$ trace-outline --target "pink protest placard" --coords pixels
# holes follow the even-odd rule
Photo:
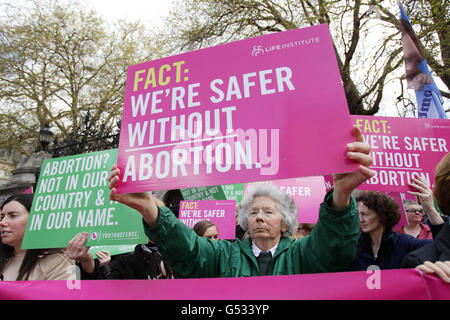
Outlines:
[[[318,219],[320,205],[323,201],[326,193],[326,188],[323,176],[313,176],[311,177],[307,177],[287,179],[283,179],[270,181],[247,183],[244,190],[244,195],[254,186],[263,183],[269,183],[273,184],[283,191],[290,195],[294,200],[298,208],[298,223],[309,223],[316,224]]]
[[[117,192],[123,193],[239,183],[267,179],[277,179],[354,171],[358,167],[345,157],[347,143],[354,140],[345,96],[330,34],[326,24],[275,33],[182,54],[131,66],[128,69],[117,164],[122,173]]]
[[[135,280],[85,280],[19,281],[0,281],[0,300],[181,300],[270,300],[292,300],[424,300],[450,300],[449,284],[432,275],[424,275],[416,269],[401,269],[399,270],[380,270],[334,273],[326,273],[295,275],[230,278],[185,279],[149,281]],[[172,318],[180,317],[182,309],[178,307]]]
[[[181,201],[180,204],[179,218],[183,223],[192,228],[198,222],[202,220],[208,220],[212,222],[217,226],[219,239],[235,239],[236,215],[236,200],[190,200],[188,201]]]
[[[371,156],[374,161],[370,168],[377,174],[357,188],[361,190],[392,191],[404,192],[408,190],[415,191],[407,185],[413,175],[418,174],[426,179],[431,187],[433,185],[435,168],[438,162],[449,152],[450,144],[450,120],[444,119],[423,119],[365,116],[355,116],[351,115],[352,122],[362,130],[365,142],[372,146]]]

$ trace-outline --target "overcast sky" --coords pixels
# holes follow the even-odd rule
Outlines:
[[[148,26],[156,25],[160,26],[162,23],[162,19],[168,12],[174,0],[80,0],[90,4],[100,15],[109,20],[125,19],[130,21],[139,20],[144,24]]]
[[[119,19],[125,19],[131,21],[139,20],[148,27],[161,27],[163,23],[163,19],[168,13],[171,8],[174,4],[175,0],[77,0],[82,3],[86,3],[100,15],[106,19],[112,21]],[[386,101],[394,101],[399,92],[398,84],[388,83],[387,86],[391,86],[393,90],[386,90],[383,99],[383,107],[378,115],[395,116],[397,112],[393,107],[393,103],[386,103]],[[0,4],[9,2],[16,3],[23,3],[27,4],[27,0],[0,0]],[[445,90],[445,87],[439,79],[435,77],[438,87]],[[449,99],[445,99],[446,108],[448,108],[450,103]],[[414,100],[414,93],[411,89],[410,96]],[[401,73],[403,69],[396,71]],[[63,2],[68,0],[58,0]]]

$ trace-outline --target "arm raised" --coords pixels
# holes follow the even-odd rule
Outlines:
[[[431,189],[425,179],[418,175],[417,176],[413,176],[409,186],[413,187],[416,191],[406,191],[410,194],[416,196],[419,200],[428,218],[432,224],[437,225],[444,223],[444,221],[440,215],[437,211],[434,205],[433,194]]]
[[[348,206],[350,202],[350,197],[354,189],[355,189],[365,181],[370,178],[375,174],[369,168],[372,162],[372,159],[370,155],[371,146],[365,143],[363,139],[361,130],[355,125],[353,127],[353,132],[357,141],[347,144],[347,157],[352,160],[359,163],[358,171],[333,175],[334,181],[334,190],[332,203],[332,207],[336,209],[342,209]]]
[[[113,165],[110,173],[108,177],[110,193],[110,200],[117,201],[130,207],[138,211],[142,216],[147,225],[151,227],[157,224],[159,214],[157,205],[151,194],[147,192],[132,193],[126,194],[118,194],[116,188],[119,182],[120,170],[117,165]]]

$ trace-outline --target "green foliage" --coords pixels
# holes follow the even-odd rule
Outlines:
[[[94,12],[85,10],[81,5],[74,1],[62,3],[56,0],[34,1],[27,2],[30,7],[11,6],[0,18],[0,58],[2,62],[0,69],[0,121],[15,133],[9,133],[7,139],[0,139],[0,148],[20,148],[20,139],[36,137],[40,128],[48,123],[61,141],[66,139],[70,133],[77,132],[82,120],[83,115],[90,111],[92,121],[106,128],[113,128],[121,118],[127,66],[141,62],[151,60],[155,56],[150,51],[152,47],[152,40],[142,25],[120,21],[113,25],[109,25]]]
[[[264,34],[325,23],[329,25],[333,39],[338,62],[350,111],[353,114],[373,115],[379,111],[386,83],[396,78],[395,71],[403,67],[403,56],[400,38],[397,4],[393,2],[380,0],[338,0],[226,0],[179,0],[166,24],[172,28],[166,35],[167,42],[171,43],[171,52],[181,52],[210,46]],[[401,2],[408,7],[417,6],[413,13],[413,19],[418,19],[423,30],[419,36],[424,40],[431,66],[447,85],[445,78],[448,74],[448,64],[439,65],[439,61],[448,59],[448,37],[449,33],[448,0],[437,0],[425,1],[410,0]],[[439,57],[440,52],[444,59],[434,58]]]

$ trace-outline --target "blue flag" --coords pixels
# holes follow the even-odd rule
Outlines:
[[[400,10],[400,19],[402,27],[402,40],[408,88],[415,90],[419,118],[436,118],[447,119],[442,105],[444,102],[441,92],[436,85],[426,62],[421,44],[413,30],[412,25],[403,8],[400,2],[398,2]]]

